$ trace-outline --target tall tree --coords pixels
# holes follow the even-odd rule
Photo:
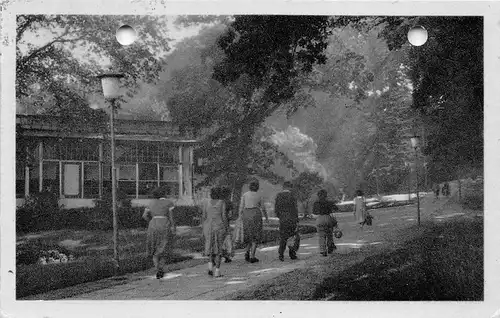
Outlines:
[[[257,128],[281,106],[293,106],[293,104],[285,103],[300,96],[302,75],[311,72],[313,65],[317,63],[324,63],[326,58],[323,53],[330,28],[329,18],[321,16],[270,16],[235,16],[226,33],[219,38],[217,45],[224,51],[224,59],[214,67],[213,77],[223,85],[237,88],[236,95],[239,101],[222,112],[231,114],[231,121],[221,127],[207,139],[205,151],[208,155],[219,147],[210,146],[230,140],[239,145],[238,155],[235,160],[237,180],[235,189],[241,189],[247,177],[247,160],[251,152],[250,144]],[[234,138],[226,138],[230,134]]]
[[[431,160],[431,176],[436,181],[441,181],[458,175],[461,170],[467,170],[473,167],[482,168],[483,154],[483,19],[479,17],[378,17],[363,25],[369,27],[376,25],[384,26],[380,36],[387,40],[389,50],[405,50],[409,53],[406,64],[409,69],[408,73],[413,85],[413,107],[419,111],[428,141],[424,150]],[[409,46],[406,39],[410,26],[423,25],[430,35],[426,43],[420,47]]]
[[[84,98],[99,89],[100,85],[96,76],[103,68],[102,61],[107,61],[119,70],[126,71],[125,85],[128,89],[128,94],[132,95],[142,82],[154,82],[162,68],[162,57],[169,49],[169,40],[166,31],[164,18],[155,16],[104,16],[82,15],[17,15],[16,52],[16,94],[20,103],[31,103],[32,108],[50,108],[55,99],[64,104],[64,108],[72,108],[71,100],[61,101],[64,97],[75,93]],[[132,25],[140,35],[135,43],[124,48],[115,38],[117,28],[126,23]],[[45,95],[43,99],[35,99],[41,92]]]

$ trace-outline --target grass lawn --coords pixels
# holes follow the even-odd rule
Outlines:
[[[423,223],[422,228],[412,227],[386,238],[390,242],[395,243],[399,241],[404,242],[381,254],[377,247],[368,247],[346,254],[340,254],[318,261],[307,268],[296,270],[277,277],[265,283],[237,293],[225,298],[236,300],[445,300],[461,300],[478,301],[483,300],[483,226],[482,219],[473,220],[460,219],[440,224]]]
[[[16,294],[18,298],[94,281],[110,277],[114,275],[112,231],[85,231],[61,230],[35,233],[17,236]],[[119,231],[120,268],[121,274],[132,273],[152,268],[152,260],[146,257],[146,229],[125,229]],[[176,263],[183,267],[196,266],[198,262],[206,261],[199,258],[204,246],[201,227],[186,227],[177,227],[177,236],[174,248],[174,254],[170,262],[172,264]],[[43,265],[35,263],[41,250],[45,251],[55,249],[67,255],[71,254],[75,257],[75,261],[67,263],[60,263]],[[278,222],[272,220],[264,228],[264,242],[275,242],[278,238]],[[310,233],[316,231],[309,220],[301,221],[301,233]],[[171,266],[167,270],[180,269]]]

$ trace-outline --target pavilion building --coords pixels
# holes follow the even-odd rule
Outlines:
[[[16,188],[17,206],[22,205],[28,195],[43,191],[49,191],[58,195],[60,204],[66,208],[92,207],[95,200],[111,193],[111,171],[109,127],[105,122],[100,125],[80,125],[66,121],[63,117],[40,115],[16,115]],[[180,204],[193,204],[194,163],[193,150],[198,141],[192,132],[182,132],[170,122],[160,121],[141,121],[117,119],[115,123],[115,161],[117,181],[117,191],[131,199],[134,206],[142,206],[149,203],[152,189],[159,186],[164,186],[172,197]]]

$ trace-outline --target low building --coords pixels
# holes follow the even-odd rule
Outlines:
[[[66,208],[87,207],[94,206],[94,200],[111,194],[111,176],[109,127],[108,123],[80,124],[56,116],[34,115],[16,115],[16,186],[17,206],[22,205],[28,195],[42,191],[47,191],[57,194],[60,198],[60,204]],[[151,198],[151,189],[160,186],[165,186],[171,196],[177,199],[178,204],[193,204],[193,149],[198,142],[192,132],[182,132],[170,122],[156,121],[137,121],[120,119],[115,121],[115,156],[118,193],[131,199],[134,206],[147,205]]]

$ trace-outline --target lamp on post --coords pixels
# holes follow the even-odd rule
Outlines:
[[[419,188],[418,183],[419,179],[418,172],[418,164],[417,159],[418,161],[417,150],[418,146],[419,148],[420,141],[420,137],[416,135],[415,135],[411,137],[411,145],[415,151],[415,162],[416,180],[416,184],[417,204],[417,209],[418,225],[420,225],[420,211],[419,192]]]
[[[114,121],[114,115],[116,107],[116,99],[121,96],[121,79],[125,76],[120,73],[115,73],[107,72],[109,73],[104,73],[98,76],[101,80],[104,97],[110,102],[110,108],[111,112],[110,119],[111,159],[111,168],[112,190],[112,202],[113,224],[113,237],[115,269],[115,275],[118,275],[119,271],[118,235],[118,221],[116,195],[116,179],[115,156],[115,144]]]

